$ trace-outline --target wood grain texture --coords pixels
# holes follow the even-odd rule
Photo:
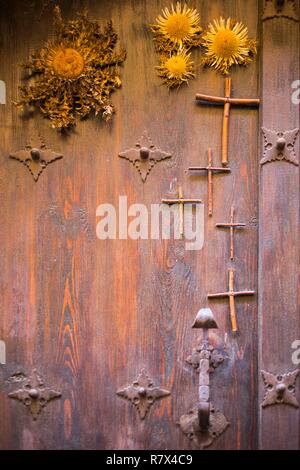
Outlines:
[[[229,133],[230,175],[214,175],[214,216],[207,218],[207,182],[205,178],[191,177],[184,171],[190,166],[206,165],[206,150],[211,145],[215,164],[221,164],[222,108],[196,104],[196,93],[223,96],[224,77],[198,66],[201,54],[196,50],[197,77],[189,86],[170,92],[163,86],[155,71],[158,59],[147,25],[152,22],[166,4],[164,0],[147,1],[107,0],[87,2],[91,16],[96,19],[111,19],[128,54],[121,73],[123,86],[113,97],[117,112],[109,125],[92,118],[78,124],[75,133],[65,138],[48,127],[49,123],[37,114],[33,119],[22,119],[11,102],[17,98],[21,72],[17,65],[27,60],[31,50],[40,46],[53,31],[51,14],[45,14],[39,19],[41,11],[31,1],[1,0],[0,40],[2,58],[0,78],[7,82],[7,105],[0,108],[1,144],[0,186],[1,200],[0,250],[1,256],[0,290],[1,300],[0,336],[7,341],[8,363],[0,369],[0,449],[192,449],[191,444],[176,425],[177,419],[197,403],[198,376],[185,361],[198,339],[191,327],[197,311],[208,304],[213,310],[220,329],[212,335],[212,342],[225,342],[229,359],[211,376],[211,394],[214,405],[220,409],[232,425],[213,445],[211,449],[252,449],[257,447],[257,319],[256,298],[235,303],[240,332],[232,336],[227,303],[207,300],[207,293],[227,289],[227,268],[234,267],[237,273],[237,289],[248,287],[257,291],[258,145],[258,111],[234,107],[231,111]],[[103,202],[118,205],[120,195],[128,196],[128,203],[158,204],[162,197],[170,196],[175,180],[182,185],[185,196],[203,199],[205,203],[205,246],[200,252],[186,252],[183,241],[133,240],[113,240],[101,241],[96,238],[96,207]],[[62,391],[62,399],[49,404],[35,424],[19,405],[6,397],[12,386],[4,381],[19,368],[28,374],[34,365],[54,388]],[[143,367],[156,383],[171,391],[171,396],[154,404],[144,422],[140,420],[133,406],[117,397],[116,392],[121,386],[131,383]],[[51,147],[64,155],[64,159],[49,165],[36,184],[22,165],[7,158],[10,152],[23,147],[26,140],[37,132],[41,133]],[[258,35],[258,2],[252,0],[204,1],[196,0],[192,3],[198,8],[204,25],[220,14],[237,18],[247,24],[251,36]],[[121,151],[132,146],[146,129],[155,145],[173,156],[155,166],[144,185],[133,165],[117,156]],[[259,98],[258,61],[254,61],[247,69],[234,70],[232,77],[232,97]],[[247,223],[246,228],[235,237],[235,264],[228,261],[229,235],[215,228],[215,223],[226,219],[233,204],[241,219]],[[84,6],[84,1],[60,1],[64,16],[71,17]]]
[[[260,177],[260,211],[259,222],[260,226],[259,283],[260,290],[259,299],[259,368],[276,374],[289,372],[296,368],[292,361],[292,342],[300,336],[299,311],[299,168],[285,161],[276,161],[262,166]],[[261,121],[263,127],[282,131],[299,128],[299,106],[292,103],[292,83],[299,78],[299,23],[283,18],[264,21],[263,32],[262,74],[261,76],[263,101]],[[260,447],[264,449],[299,449],[299,411],[286,406],[276,405],[260,411]],[[264,394],[263,382],[260,378],[260,394],[259,402],[262,403]],[[297,140],[296,154],[299,155],[299,140]]]

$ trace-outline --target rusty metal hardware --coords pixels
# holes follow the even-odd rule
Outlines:
[[[199,374],[199,399],[198,406],[193,408],[188,414],[181,416],[179,421],[179,425],[184,434],[195,443],[198,447],[202,449],[209,446],[229,425],[224,415],[213,407],[210,400],[210,373],[214,370],[224,361],[225,355],[220,351],[216,351],[209,343],[208,330],[218,328],[216,322],[210,309],[205,308],[200,310],[197,315],[192,328],[199,328],[203,330],[203,339],[199,346],[193,350],[192,355],[188,357],[187,361]]]
[[[127,160],[132,163],[139,173],[141,177],[144,183],[153,168],[158,162],[171,158],[171,154],[165,152],[155,146],[149,136],[146,130],[137,143],[131,148],[119,154],[119,157]]]
[[[246,225],[245,223],[235,222],[234,219],[234,208],[232,205],[230,213],[230,222],[228,223],[217,223],[216,226],[218,228],[229,229],[230,231],[230,259],[234,261],[234,233],[235,229],[241,229],[245,227]]]
[[[284,17],[295,21],[299,21],[299,17],[296,11],[296,6],[294,0],[265,0],[264,10],[262,19],[264,20],[282,17]]]
[[[276,375],[262,370],[261,372],[264,383],[265,388],[265,392],[264,399],[262,405],[263,409],[264,408],[271,405],[282,404],[286,404],[294,407],[299,409],[299,404],[296,397],[295,392],[295,386],[297,378],[299,374],[299,370],[298,369],[288,373]]]
[[[228,173],[231,171],[230,168],[218,167],[214,167],[212,161],[212,153],[211,148],[208,148],[208,163],[206,167],[189,167],[189,171],[192,172],[204,171],[207,173],[208,181],[208,212],[209,216],[213,216],[213,177],[214,173]]]
[[[9,398],[14,399],[20,401],[23,405],[27,407],[32,416],[33,420],[37,420],[38,416],[50,401],[57,399],[61,397],[61,393],[54,390],[48,387],[46,387],[44,381],[40,375],[38,374],[36,369],[34,369],[30,377],[23,376],[24,384],[20,389],[10,393],[8,395]],[[7,383],[13,383],[18,382],[13,379],[17,376],[15,374]]]
[[[179,208],[179,232],[181,237],[183,238],[184,236],[184,205],[187,204],[201,204],[203,200],[197,199],[192,199],[194,198],[188,199],[183,197],[183,191],[181,186],[179,186],[178,191],[178,196],[177,198],[167,199],[164,198],[160,201],[164,204],[171,205],[178,204]]]
[[[138,377],[134,380],[132,384],[118,390],[116,394],[122,398],[129,400],[136,408],[142,421],[146,416],[149,410],[156,400],[161,399],[170,395],[169,391],[163,388],[154,385],[153,381],[148,376],[145,369],[142,369]]]
[[[232,331],[235,332],[238,330],[237,325],[236,313],[235,304],[235,298],[239,296],[250,296],[255,295],[255,291],[234,291],[234,270],[229,268],[229,285],[228,292],[224,292],[213,294],[208,294],[208,299],[220,298],[224,298],[228,297],[229,301],[231,323],[232,327]]]
[[[295,129],[283,132],[281,131],[270,130],[264,127],[262,128],[264,139],[264,152],[263,157],[260,163],[262,165],[266,163],[278,160],[280,161],[285,160],[297,166],[299,165],[296,155],[295,148],[295,143],[298,135],[299,129]]]
[[[224,97],[212,96],[201,94],[196,94],[196,100],[200,102],[215,104],[224,106],[223,117],[222,144],[222,165],[227,167],[228,163],[228,149],[229,127],[230,110],[231,106],[238,106],[257,107],[260,103],[260,99],[239,99],[231,97],[231,78],[226,77],[225,80],[225,90]]]
[[[10,158],[18,161],[25,165],[33,177],[34,181],[37,182],[40,176],[46,167],[51,163],[55,161],[63,158],[63,155],[55,152],[48,148],[42,139],[38,148],[31,145],[26,145],[25,148],[9,155]]]

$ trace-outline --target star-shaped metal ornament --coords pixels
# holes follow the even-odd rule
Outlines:
[[[137,143],[131,148],[119,154],[119,157],[127,160],[132,163],[139,173],[141,177],[144,183],[153,168],[157,163],[166,159],[171,158],[171,154],[165,152],[155,146],[152,142],[146,130]]]
[[[170,392],[167,390],[154,385],[152,380],[148,376],[144,368],[142,370],[136,380],[131,384],[125,387],[118,390],[116,394],[122,398],[129,400],[136,408],[142,421],[146,416],[149,410],[156,400],[169,396]]]
[[[9,398],[14,399],[20,401],[23,405],[27,407],[32,416],[33,420],[37,420],[38,416],[50,401],[57,399],[61,397],[61,393],[51,389],[51,388],[45,386],[43,379],[39,376],[36,369],[34,369],[31,376],[27,378],[22,388],[13,392],[9,393]]]
[[[279,131],[270,130],[264,127],[262,128],[264,139],[264,152],[263,157],[260,163],[262,165],[266,163],[278,160],[285,160],[297,166],[299,165],[296,155],[295,148],[295,144],[299,130],[300,129],[295,129],[283,132]]]
[[[25,148],[14,153],[10,154],[10,158],[14,159],[22,163],[26,166],[33,177],[34,181],[37,182],[41,174],[47,166],[51,163],[55,161],[63,158],[63,155],[55,152],[48,148],[43,141],[38,147],[34,147],[30,145],[26,145]]]
[[[261,371],[264,383],[265,389],[265,394],[264,399],[262,405],[263,408],[271,405],[282,404],[288,404],[298,409],[299,405],[295,395],[295,385],[299,370],[295,370],[292,372],[281,375],[275,375],[271,373],[265,371]]]
[[[275,18],[284,17],[295,21],[299,21],[299,17],[296,11],[295,2],[294,0],[265,0],[264,10],[262,19],[265,20]]]

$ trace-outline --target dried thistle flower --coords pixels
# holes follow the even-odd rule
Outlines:
[[[257,52],[257,41],[248,37],[248,29],[240,22],[235,21],[230,18],[226,20],[220,16],[220,20],[215,20],[209,24],[208,29],[203,35],[202,44],[206,51],[202,63],[222,72],[225,75],[229,74],[230,66],[237,65],[246,65],[250,63],[253,57]]]
[[[157,17],[155,25],[151,25],[151,30],[153,33],[156,50],[161,53],[161,61],[160,66],[156,67],[158,71],[158,75],[164,79],[164,83],[171,89],[188,82],[189,79],[194,77],[194,64],[188,51],[193,47],[198,47],[201,43],[201,35],[202,29],[200,26],[200,17],[196,9],[188,8],[187,4],[182,4],[178,1],[174,7],[173,3],[170,8],[163,9],[162,14]]]
[[[75,125],[78,118],[84,118],[94,111],[96,115],[100,113],[104,120],[109,120],[113,113],[113,108],[110,102],[110,95],[113,91],[121,86],[118,67],[126,59],[126,52],[122,50],[119,54],[114,52],[118,38],[112,27],[112,23],[108,22],[103,31],[98,23],[88,20],[86,12],[77,18],[64,24],[59,7],[55,7],[55,15],[56,37],[54,41],[48,43],[37,52],[31,55],[30,62],[24,66],[31,71],[29,78],[35,81],[32,85],[20,87],[22,99],[16,105],[21,109],[28,105],[34,105],[50,120],[53,128],[64,129]]]
[[[160,77],[164,78],[164,82],[170,89],[172,88],[179,87],[182,83],[187,83],[189,79],[194,77],[194,62],[190,59],[191,53],[186,53],[188,52],[180,47],[179,51],[174,53],[169,56],[162,56],[161,61],[161,65],[157,67]]]
[[[196,9],[188,8],[186,4],[183,5],[179,2],[177,2],[175,8],[172,4],[170,10],[166,7],[156,20],[156,24],[151,26],[151,29],[154,34],[154,38],[158,51],[163,52],[170,52],[178,50],[179,47],[185,47],[185,49],[200,45],[200,34],[202,30],[199,24],[200,18]]]

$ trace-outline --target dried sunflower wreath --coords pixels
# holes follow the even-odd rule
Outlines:
[[[17,104],[19,109],[23,109],[28,105],[33,105],[39,108],[46,118],[50,119],[53,128],[64,129],[75,125],[77,118],[84,118],[94,111],[97,116],[100,112],[103,119],[107,121],[111,118],[114,111],[110,101],[110,93],[120,87],[121,83],[118,67],[126,58],[126,52],[122,50],[119,54],[114,51],[118,38],[112,27],[112,23],[108,22],[103,31],[98,23],[89,21],[85,12],[76,19],[64,24],[59,7],[55,7],[55,18],[56,36],[54,41],[48,43],[40,50],[32,55],[29,63],[24,66],[30,71],[29,78],[35,79],[33,85],[20,87],[21,99]]]
[[[164,79],[164,83],[170,88],[178,87],[184,83],[187,83],[189,79],[194,77],[194,63],[189,52],[191,48],[200,46],[202,29],[200,26],[200,18],[196,9],[188,8],[186,4],[182,5],[179,1],[176,6],[172,5],[170,9],[165,8],[156,20],[156,24],[150,26],[153,33],[156,50],[161,54],[160,58],[161,62],[157,68],[159,76]]]

